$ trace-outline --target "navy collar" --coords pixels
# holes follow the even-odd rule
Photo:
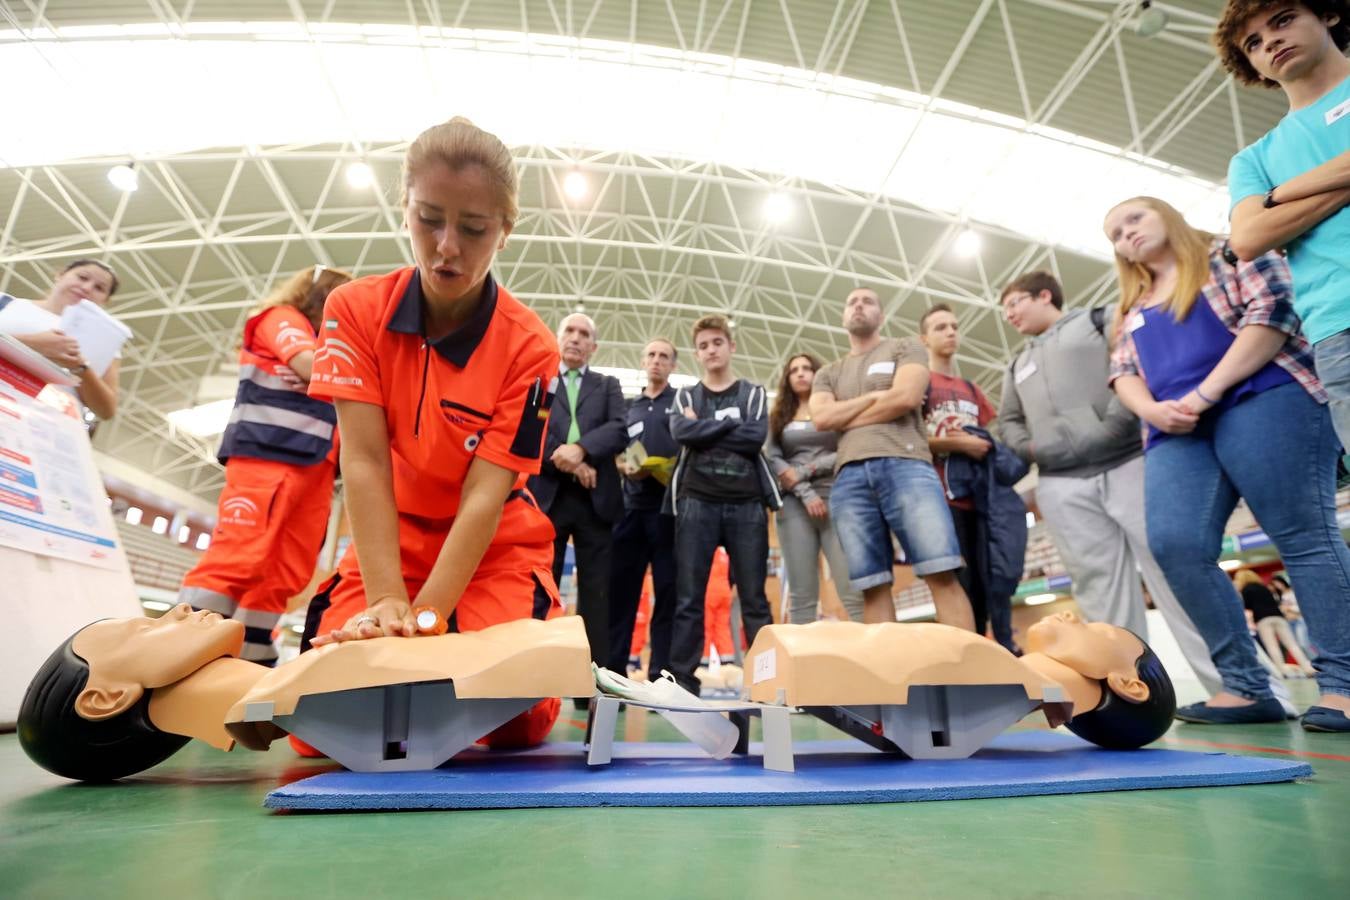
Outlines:
[[[431,343],[438,354],[460,368],[466,367],[473,353],[481,343],[491,322],[498,299],[498,288],[490,272],[483,283],[483,299],[468,319],[444,337]],[[425,336],[425,296],[421,287],[419,270],[414,269],[412,277],[387,325],[387,331],[421,336]]]

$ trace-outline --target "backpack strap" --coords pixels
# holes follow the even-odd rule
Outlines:
[[[1103,306],[1094,308],[1090,310],[1089,315],[1092,323],[1099,335],[1105,338],[1105,332],[1107,317],[1107,308]]]

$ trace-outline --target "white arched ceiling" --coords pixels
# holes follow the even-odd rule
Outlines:
[[[892,333],[906,333],[935,300],[954,305],[965,329],[963,374],[993,388],[1017,336],[1000,323],[994,301],[1003,282],[1032,266],[1057,270],[1077,302],[1101,302],[1111,285],[1098,223],[1111,202],[1139,192],[1165,196],[1206,227],[1221,228],[1227,201],[1221,177],[1227,156],[1279,112],[1265,95],[1236,91],[1213,63],[1200,11],[1165,3],[1174,25],[1147,42],[1130,31],[1135,3],[1004,0],[940,3],[526,3],[508,12],[502,4],[290,3],[279,20],[276,4],[105,3],[91,20],[82,4],[37,3],[0,21],[0,72],[20,74],[25,89],[7,101],[8,122],[41,123],[0,133],[0,291],[37,296],[58,264],[82,254],[110,259],[128,284],[112,307],[138,334],[125,359],[125,410],[95,437],[101,451],[207,497],[220,484],[212,444],[170,427],[164,415],[232,392],[233,341],[244,313],[275,277],[316,261],[367,272],[407,263],[397,208],[398,162],[411,135],[450,114],[467,114],[511,143],[522,165],[522,218],[498,269],[503,281],[552,323],[580,303],[602,323],[601,364],[631,365],[648,335],[682,337],[696,315],[712,309],[734,315],[746,374],[771,383],[783,358],[798,347],[833,357],[843,348],[837,305],[850,287],[868,283],[888,299]],[[134,160],[142,187],[128,195],[107,183],[107,167]],[[343,175],[353,161],[371,165],[376,186],[353,189]],[[984,238],[975,256],[954,253],[953,239],[968,228]],[[587,196],[569,200],[560,185],[572,170],[587,176]]]

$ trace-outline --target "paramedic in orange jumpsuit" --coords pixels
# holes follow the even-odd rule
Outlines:
[[[562,607],[551,575],[553,527],[525,488],[526,476],[539,471],[544,431],[560,356],[555,337],[536,315],[496,283],[488,269],[510,233],[517,214],[517,172],[511,155],[496,137],[459,118],[427,130],[408,148],[404,166],[404,211],[416,266],[358,280],[333,293],[326,306],[310,395],[334,401],[343,435],[341,459],[353,542],[332,581],[312,601],[306,631],[314,645],[384,636],[416,637],[413,608],[434,606],[452,630],[471,631],[512,619],[560,615]],[[526,745],[541,742],[557,717],[559,700],[545,700],[487,737],[490,746]]]
[[[217,521],[208,550],[184,579],[177,600],[236,619],[246,627],[241,658],[269,665],[276,663],[277,651],[271,635],[290,598],[305,588],[313,574],[328,525],[337,459],[336,414],[330,402],[307,396],[320,317],[329,292],[352,279],[349,273],[314,265],[299,271],[274,292],[244,326],[236,402],[217,456],[225,466],[226,482],[218,503]]]

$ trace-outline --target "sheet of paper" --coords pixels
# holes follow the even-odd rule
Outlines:
[[[79,342],[81,351],[91,370],[100,375],[106,372],[126,341],[132,337],[132,331],[90,300],[84,300],[65,309],[61,321],[61,329]]]
[[[0,334],[21,335],[53,330],[52,315],[29,301],[13,298],[8,295],[0,295],[11,302],[0,304]]]

